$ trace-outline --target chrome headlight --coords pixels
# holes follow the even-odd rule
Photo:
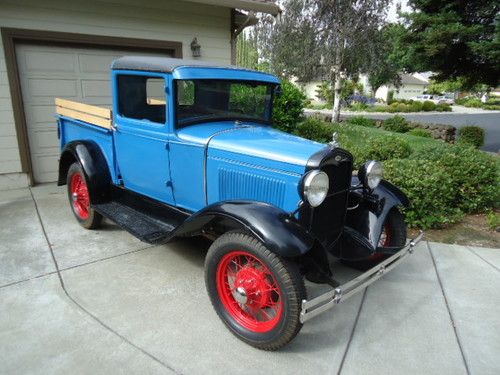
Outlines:
[[[383,177],[383,167],[381,163],[377,161],[372,160],[367,162],[362,166],[358,172],[358,177],[365,187],[369,188],[373,190],[378,186]]]
[[[313,170],[304,175],[302,187],[303,196],[312,207],[316,207],[320,205],[325,199],[327,195],[329,188],[329,179],[326,173],[319,170]]]

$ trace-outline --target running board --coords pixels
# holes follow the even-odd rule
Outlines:
[[[103,216],[109,219],[142,241],[152,244],[159,244],[167,242],[171,238],[171,234],[189,215],[188,213],[162,203],[124,189],[114,188],[111,201],[91,205],[95,210]]]

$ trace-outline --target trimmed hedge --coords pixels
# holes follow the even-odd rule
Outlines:
[[[466,126],[459,129],[459,143],[468,144],[478,148],[484,145],[485,135],[484,129],[477,126]]]
[[[400,133],[405,133],[409,131],[410,127],[408,122],[404,117],[396,115],[397,116],[395,116],[384,121],[383,126],[384,129],[390,131]]]
[[[389,136],[369,139],[367,143],[366,148],[362,149],[360,157],[364,160],[376,160],[383,161],[393,159],[403,159],[409,157],[411,153],[410,145],[407,141],[397,137],[388,135]]]

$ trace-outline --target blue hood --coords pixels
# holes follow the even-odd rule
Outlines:
[[[208,142],[208,157],[223,159],[275,169],[298,174],[303,174],[308,160],[312,155],[322,149],[325,145],[283,132],[269,126],[247,123],[238,126],[232,121],[225,121],[193,125],[180,129],[176,134],[185,141],[205,146]]]

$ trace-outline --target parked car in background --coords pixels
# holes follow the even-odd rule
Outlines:
[[[455,102],[453,96],[442,95],[440,96],[436,96],[435,99],[436,100],[438,101],[437,104],[442,104],[442,103],[450,105],[453,105]]]
[[[279,78],[270,74],[205,62],[153,57],[122,57],[112,64],[113,110],[56,98],[61,153],[58,185],[67,185],[69,204],[78,222],[86,229],[98,228],[103,217],[110,219],[143,241],[159,245],[180,237],[203,236],[213,240],[205,261],[206,288],[215,310],[230,331],[243,341],[260,349],[275,350],[292,340],[306,321],[352,296],[392,269],[411,252],[422,235],[411,241],[407,241],[403,210],[410,202],[403,192],[383,178],[382,163],[368,160],[353,176],[353,156],[339,145],[334,136],[329,146],[275,130],[271,125],[273,100],[281,91]],[[340,286],[330,267],[332,256],[365,272]],[[329,285],[329,290],[311,298],[307,296],[304,280]]]
[[[452,103],[447,103],[446,101],[447,99],[443,96],[437,96],[429,94],[422,94],[424,95],[419,95],[411,98],[411,100],[416,101],[422,101],[420,102],[430,101],[436,104],[454,104]]]

